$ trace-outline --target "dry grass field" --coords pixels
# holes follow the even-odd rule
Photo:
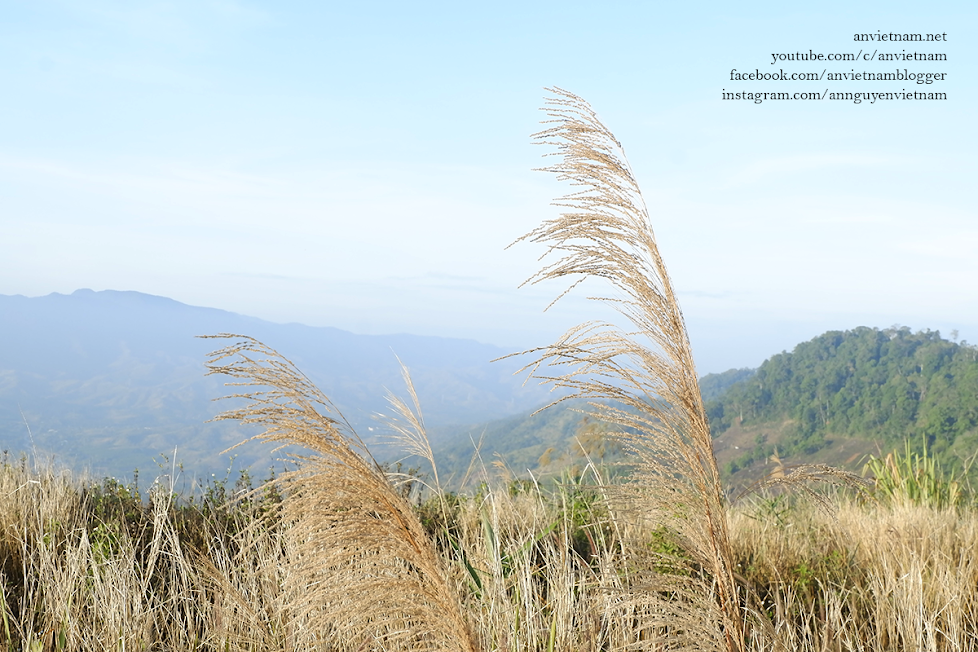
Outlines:
[[[248,650],[259,651],[424,649],[534,650],[723,649],[721,621],[691,622],[687,609],[697,608],[682,585],[711,590],[710,576],[665,530],[637,523],[630,515],[607,508],[606,492],[592,472],[548,488],[503,479],[468,496],[433,497],[421,504],[407,497],[436,567],[426,568],[381,545],[364,551],[356,536],[347,541],[348,556],[339,561],[308,528],[281,517],[282,495],[261,491],[238,502],[212,485],[210,495],[182,504],[159,485],[142,501],[129,488],[110,482],[95,485],[9,459],[0,466],[0,609],[0,649],[7,651],[76,650]],[[978,520],[973,509],[854,500],[836,493],[829,513],[806,500],[770,495],[726,509],[746,650],[978,650]],[[698,642],[685,634],[707,628]]]
[[[28,461],[5,458],[0,465],[0,649],[7,651],[88,650],[259,651],[461,650],[470,651],[639,650],[814,651],[978,650],[978,522],[969,493],[908,453],[875,463],[876,484],[822,465],[778,466],[751,496],[733,501],[722,486],[681,310],[658,250],[642,198],[619,144],[582,99],[557,89],[547,104],[548,128],[537,137],[555,148],[560,161],[548,169],[575,186],[575,192],[556,201],[564,212],[524,237],[561,256],[531,280],[598,278],[612,285],[603,301],[621,312],[627,328],[596,322],[575,327],[553,345],[527,352],[530,376],[568,390],[564,397],[587,399],[632,461],[614,482],[595,466],[546,486],[508,476],[504,466],[488,469],[497,478],[453,495],[442,490],[437,473],[424,479],[390,473],[373,459],[337,408],[289,360],[252,338],[235,335],[208,360],[209,372],[227,376],[237,391],[223,417],[259,427],[266,443],[302,446],[289,471],[255,490],[212,483],[189,500],[179,500],[165,483],[156,483],[145,496],[115,481],[87,482]],[[434,463],[417,397],[405,370],[408,400],[392,397],[392,427],[405,451]]]

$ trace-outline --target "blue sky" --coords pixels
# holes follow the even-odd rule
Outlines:
[[[0,293],[34,296],[83,288],[136,290],[279,321],[335,326],[362,333],[408,332],[473,338],[515,348],[544,344],[578,321],[603,315],[581,297],[569,297],[545,314],[541,311],[563,287],[516,288],[536,270],[539,248],[505,246],[555,213],[548,203],[566,189],[535,168],[544,162],[528,136],[539,128],[545,86],[561,86],[586,98],[623,144],[644,193],[663,256],[677,285],[702,373],[749,365],[829,329],[906,324],[978,341],[978,217],[975,199],[975,10],[972,3],[608,3],[473,3],[67,2],[6,2],[0,10],[0,198]],[[773,52],[857,52],[854,32],[947,32],[947,42],[908,48],[947,54],[947,62],[771,64]],[[819,91],[937,91],[949,94],[945,102],[723,102],[720,91]],[[740,82],[729,79],[737,71],[833,72],[902,70],[947,73],[947,80],[926,87],[900,82]]]

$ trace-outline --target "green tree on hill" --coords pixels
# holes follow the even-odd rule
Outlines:
[[[935,456],[950,455],[953,449],[967,449],[966,443],[978,439],[978,348],[942,339],[938,331],[911,332],[907,327],[883,329],[861,327],[848,331],[831,331],[764,362],[754,376],[733,385],[720,397],[708,403],[707,411],[716,437],[740,419],[743,424],[791,421],[787,441],[782,444],[788,454],[812,454],[825,446],[828,436],[839,435],[873,439],[888,447],[908,439],[925,442]]]

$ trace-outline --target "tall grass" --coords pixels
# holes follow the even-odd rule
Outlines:
[[[745,584],[759,595],[773,629],[767,645],[782,650],[978,650],[978,558],[972,553],[978,543],[978,518],[973,510],[958,512],[927,505],[840,502],[832,515],[810,503],[790,504],[781,501],[778,515],[758,504],[733,511],[731,517],[735,554]]]
[[[172,494],[156,486],[147,505],[134,496],[134,492],[110,480],[93,486],[41,465],[36,469],[4,459],[0,469],[0,607],[3,616],[0,649],[39,652],[46,650],[139,650],[153,640],[171,649],[196,649],[209,604],[200,576],[188,562],[187,544],[196,537],[185,537],[187,520],[174,518]],[[216,533],[218,521],[199,521],[204,541]]]
[[[457,591],[411,505],[389,480],[341,413],[291,362],[251,337],[224,335],[238,341],[212,354],[208,362],[210,372],[240,379],[239,385],[260,388],[230,397],[244,399],[247,404],[219,415],[217,419],[233,419],[265,428],[256,438],[270,442],[301,445],[313,454],[297,455],[298,469],[280,475],[275,481],[287,491],[281,516],[289,525],[284,534],[295,551],[286,579],[297,584],[289,609],[308,618],[310,627],[367,645],[378,642],[388,649],[476,649],[467,619],[461,608]]]
[[[0,465],[0,650],[11,652],[54,650],[341,651],[390,649],[382,639],[355,638],[327,623],[329,613],[303,613],[303,592],[310,590],[296,574],[303,560],[289,521],[275,517],[276,495],[261,493],[221,508],[209,499],[178,503],[165,490],[142,502],[113,483],[91,483],[65,474],[8,462]],[[727,510],[733,564],[742,589],[753,594],[770,631],[746,630],[746,650],[824,651],[978,650],[978,517],[973,510],[849,501],[842,496],[830,497],[837,511],[831,516],[807,499],[768,495]],[[663,632],[647,630],[649,604],[624,599],[641,585],[650,569],[636,562],[657,551],[663,555],[652,571],[682,580],[697,570],[674,562],[680,558],[660,530],[637,520],[615,519],[602,499],[606,483],[589,472],[580,478],[566,477],[552,488],[497,480],[472,495],[431,499],[413,508],[455,589],[479,650],[599,650],[661,649],[670,645]]]
[[[563,399],[590,398],[595,416],[622,428],[618,434],[635,460],[633,482],[618,489],[618,505],[668,532],[706,574],[678,580],[648,573],[645,586],[628,598],[644,615],[650,630],[669,632],[663,644],[672,647],[744,649],[744,618],[734,571],[721,482],[682,311],[658,248],[643,198],[621,146],[584,100],[562,89],[553,89],[546,109],[551,127],[535,135],[538,142],[555,148],[560,161],[545,169],[576,188],[555,202],[564,211],[520,239],[547,245],[547,254],[560,254],[561,258],[544,266],[528,283],[571,277],[571,288],[592,276],[608,282],[612,293],[591,299],[610,305],[629,322],[627,330],[608,323],[585,323],[572,329],[552,345],[526,352],[538,355],[528,368],[537,379],[572,391]]]

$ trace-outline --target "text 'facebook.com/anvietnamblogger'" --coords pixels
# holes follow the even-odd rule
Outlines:
[[[722,89],[722,100],[751,101],[757,105],[767,101],[846,101],[856,104],[886,101],[946,101],[949,95],[941,88],[949,75],[940,68],[948,62],[947,53],[938,51],[947,40],[947,33],[886,33],[879,31],[875,33],[856,33],[852,39],[856,45],[851,52],[818,52],[814,50],[772,53],[764,68],[744,69],[731,68],[729,80],[736,82],[756,82],[750,89]],[[805,91],[779,90],[772,85],[786,82],[830,82],[833,86]],[[755,90],[757,81],[767,85],[764,91]],[[803,70],[792,64],[803,64]],[[814,64],[823,64],[820,71]]]

